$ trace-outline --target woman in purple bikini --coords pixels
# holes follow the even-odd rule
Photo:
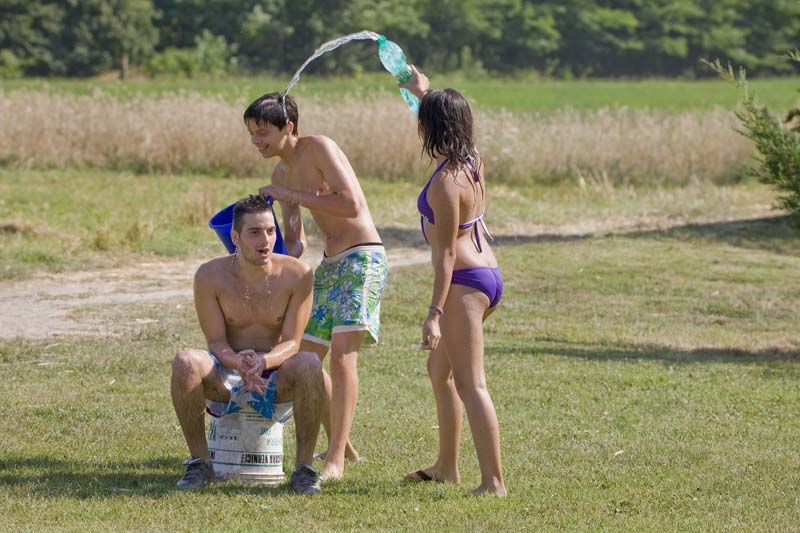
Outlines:
[[[506,495],[501,464],[499,430],[495,410],[487,389],[484,368],[483,322],[496,308],[501,298],[503,286],[496,259],[483,233],[488,233],[483,217],[485,210],[485,186],[483,176],[483,163],[475,147],[472,113],[466,99],[454,89],[428,91],[428,78],[412,65],[413,78],[403,86],[421,99],[418,127],[424,152],[438,165],[417,199],[423,234],[431,246],[434,275],[433,292],[428,314],[422,326],[422,348],[430,351],[427,366],[435,397],[439,427],[439,450],[437,460],[432,466],[406,474],[406,478],[413,481],[434,481],[459,483],[458,455],[462,423],[462,409],[466,409],[481,471],[481,484],[472,492],[480,494]]]

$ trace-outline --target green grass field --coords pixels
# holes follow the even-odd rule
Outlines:
[[[91,170],[22,170],[0,169],[0,279],[26,277],[37,271],[65,271],[81,268],[117,266],[155,258],[176,258],[219,253],[220,246],[206,225],[212,214],[266,183],[263,178],[222,179],[196,175],[162,176]],[[673,223],[683,220],[710,220],[759,216],[769,209],[775,194],[761,184],[718,185],[703,183],[681,188],[616,187],[611,183],[590,181],[582,187],[576,185],[515,187],[491,184],[489,191],[488,223],[501,235],[524,237],[532,233],[549,234],[555,232],[588,233]],[[362,183],[374,218],[388,244],[399,246],[423,246],[418,230],[415,201],[423,182],[364,179]],[[306,217],[306,229],[312,238],[317,237],[315,224]]]
[[[460,90],[480,109],[504,108],[513,111],[541,112],[566,107],[589,110],[603,107],[626,106],[632,108],[652,108],[676,110],[706,109],[718,106],[733,108],[736,102],[736,92],[723,81],[714,79],[690,81],[657,79],[637,80],[592,80],[564,81],[481,77],[476,80],[468,80],[461,76],[428,74],[433,88],[452,86]],[[97,90],[124,98],[180,92],[195,92],[207,95],[219,95],[229,101],[251,101],[265,92],[284,90],[291,76],[207,79],[135,79],[124,82],[100,80],[46,79],[0,80],[0,91],[41,89],[78,94],[90,94]],[[368,94],[378,91],[395,91],[390,76],[379,73],[347,78],[323,78],[311,75],[303,75],[292,93],[299,97],[337,98],[349,94]],[[800,81],[796,78],[753,79],[750,85],[764,103],[777,111],[794,106],[799,98]]]
[[[425,372],[425,356],[415,347],[430,282],[426,267],[395,268],[383,308],[385,335],[381,344],[364,352],[360,360],[361,396],[352,440],[370,462],[349,467],[347,480],[325,486],[322,496],[295,498],[286,487],[260,488],[225,482],[188,495],[174,489],[186,451],[168,396],[169,363],[176,348],[204,346],[188,298],[153,306],[98,309],[111,320],[158,316],[160,323],[142,325],[116,337],[0,341],[0,366],[7,377],[0,421],[0,513],[6,530],[341,530],[345,529],[418,530],[713,530],[788,531],[797,529],[800,458],[797,385],[800,378],[800,337],[795,322],[800,309],[800,239],[781,217],[745,223],[687,225],[677,229],[595,239],[529,239],[497,246],[507,285],[504,304],[486,325],[488,382],[500,419],[508,499],[476,498],[469,495],[479,476],[468,431],[462,446],[462,487],[402,483],[402,473],[432,462],[436,441],[433,401]],[[287,443],[287,465],[292,463],[293,446]]]
[[[384,338],[360,357],[361,394],[352,441],[370,461],[349,467],[346,481],[326,485],[322,496],[297,498],[286,487],[260,488],[225,482],[188,495],[174,489],[187,453],[168,395],[170,363],[176,349],[204,346],[189,296],[121,305],[88,305],[80,313],[119,326],[111,332],[33,340],[0,340],[0,368],[7,377],[0,412],[0,510],[3,530],[346,530],[597,530],[796,531],[800,512],[800,438],[798,380],[800,376],[800,235],[781,214],[768,210],[774,194],[759,184],[641,189],[591,182],[581,187],[490,187],[488,220],[507,286],[503,304],[486,325],[486,369],[500,423],[508,499],[470,497],[480,478],[467,426],[462,447],[462,487],[403,483],[403,472],[428,465],[434,458],[437,425],[423,354],[416,346],[432,278],[426,265],[393,268],[383,308]],[[0,178],[0,242],[4,285],[43,272],[126,265],[163,258],[196,258],[197,263],[222,251],[205,222],[209,213],[257,187],[259,180],[226,180],[195,176],[139,176],[107,172],[2,170]],[[365,181],[364,188],[388,247],[422,247],[413,205],[420,183]],[[292,422],[286,426],[286,470],[293,462]]]
[[[776,194],[767,187],[747,181],[730,185],[691,180],[685,187],[632,187],[589,176],[556,185],[509,186],[489,183],[487,217],[506,282],[505,302],[486,324],[486,371],[500,421],[507,499],[471,497],[480,477],[467,425],[462,446],[462,486],[407,484],[402,474],[432,463],[436,446],[435,411],[418,337],[432,278],[427,264],[393,268],[383,307],[384,338],[360,357],[360,400],[352,439],[369,462],[349,466],[346,480],[326,485],[317,498],[296,498],[286,486],[264,488],[222,482],[188,495],[175,489],[187,452],[169,397],[170,362],[177,348],[205,347],[189,295],[112,305],[88,303],[72,314],[91,331],[36,340],[0,338],[0,369],[7,376],[0,413],[0,531],[232,530],[463,530],[797,531],[800,514],[800,329],[800,233],[783,214],[770,208]],[[142,175],[104,170],[0,168],[0,290],[31,286],[57,272],[88,272],[160,262],[202,262],[223,250],[206,223],[212,213],[264,184],[262,179],[223,179],[200,175]],[[480,108],[540,112],[568,106],[584,109],[620,105],[678,110],[734,105],[734,89],[718,81],[602,81],[580,82],[436,79],[434,85],[460,87]],[[241,101],[284,86],[286,79],[245,78],[220,80],[90,81],[1,80],[0,91],[47,89],[84,94],[97,90],[128,98],[188,90]],[[366,177],[362,184],[387,248],[425,250],[414,209],[421,181],[382,181]],[[393,89],[388,76],[368,75],[354,80],[302,77],[296,94],[322,98]],[[798,79],[753,81],[761,99],[778,111],[797,101]],[[294,461],[293,423],[285,427],[285,471]],[[319,235],[306,217],[311,245],[319,248]],[[84,294],[63,297],[92,299],[91,289]]]

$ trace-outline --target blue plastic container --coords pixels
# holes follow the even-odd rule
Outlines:
[[[217,235],[222,242],[229,253],[233,254],[236,248],[231,238],[230,233],[233,223],[233,214],[235,203],[228,206],[217,213],[210,219],[208,225]],[[276,241],[272,252],[286,255],[286,250],[278,222],[273,211],[276,228]],[[270,197],[267,202],[272,206],[272,198]]]

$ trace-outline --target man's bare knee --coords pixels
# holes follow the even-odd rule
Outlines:
[[[203,354],[197,350],[189,349],[184,349],[177,351],[172,363],[172,373],[174,377],[185,377],[190,375],[194,372],[199,370],[199,362],[198,354]]]
[[[312,352],[299,352],[291,357],[284,365],[288,366],[287,370],[291,373],[293,377],[312,377],[318,375],[321,379],[322,373],[322,364],[317,354]]]
[[[277,385],[277,401],[280,403],[294,400],[299,390],[320,390],[320,395],[323,388],[322,364],[317,354],[310,352],[299,352],[288,359],[281,365]]]
[[[336,373],[345,372],[356,364],[358,353],[356,352],[349,352],[341,353],[332,351],[330,361],[330,368],[332,373]]]

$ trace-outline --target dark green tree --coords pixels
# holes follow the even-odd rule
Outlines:
[[[215,35],[224,37],[228,43],[239,43],[239,32],[245,19],[257,4],[270,3],[257,0],[154,0],[154,5],[162,15],[157,23],[159,34],[158,50],[162,50],[168,47],[185,48],[190,48],[194,46],[196,37],[200,35],[205,28]],[[285,2],[280,0],[281,8]]]
[[[494,38],[477,44],[476,49],[488,70],[506,73],[521,69],[535,69],[541,72],[547,71],[552,63],[552,56],[558,49],[561,36],[556,24],[556,20],[552,7],[530,0],[509,0],[501,3],[497,23],[503,30]]]
[[[53,73],[65,74],[65,68],[53,49],[63,26],[64,7],[54,2],[46,2],[26,0],[3,0],[0,4],[0,49],[9,54],[19,61],[19,68],[24,74],[41,76]]]
[[[141,0],[0,0],[0,71],[6,75],[89,75],[115,68],[125,75],[127,63],[139,64],[155,51],[160,53],[147,65],[151,72],[203,73],[196,57],[224,57],[227,70],[237,65],[249,72],[268,71],[290,74],[322,43],[342,35],[366,29],[385,34],[406,50],[410,60],[432,71],[487,71],[505,74],[532,69],[548,74],[568,76],[690,76],[708,73],[698,65],[698,57],[716,57],[745,66],[751,74],[781,74],[799,71],[797,66],[780,57],[781,52],[800,39],[800,2],[794,0],[435,0]],[[347,74],[380,68],[370,43],[355,43],[318,59],[309,68],[309,72]]]
[[[787,60],[784,52],[793,48],[800,37],[800,1],[794,0],[774,0],[770,1],[748,2],[740,15],[740,25],[747,27],[745,42],[745,48],[753,56],[751,62],[748,66],[751,72],[776,73],[785,73],[794,71],[792,62]]]
[[[597,74],[614,75],[625,72],[624,58],[632,53],[644,50],[644,45],[637,34],[640,23],[634,11],[627,6],[619,7],[620,4],[629,4],[633,2],[619,2],[604,0],[566,0],[564,1],[548,1],[556,20],[556,25],[561,37],[557,58],[563,70],[581,76]]]
[[[152,20],[158,15],[150,0],[67,0],[62,31],[54,52],[65,67],[65,75],[86,76],[113,69],[119,70],[122,77],[126,76],[130,62],[138,63],[152,52],[158,36]]]
[[[800,117],[800,107],[788,113],[785,125],[764,107],[757,102],[755,94],[750,91],[744,69],[740,68],[738,75],[729,64],[726,69],[718,59],[714,62],[704,62],[724,79],[733,83],[739,91],[741,107],[736,113],[742,125],[741,133],[754,141],[759,157],[758,163],[754,168],[754,173],[761,182],[775,187],[780,195],[778,201],[779,205],[790,212],[800,225],[800,125],[790,123]],[[800,54],[796,51],[789,56],[796,62],[800,62]]]
[[[107,0],[111,5],[113,16],[109,17],[105,31],[101,33],[104,45],[111,55],[113,63],[119,67],[121,79],[127,77],[130,62],[138,64],[152,53],[158,40],[158,32],[153,23],[158,14],[153,5],[152,0]]]
[[[665,76],[693,72],[694,67],[689,56],[689,47],[695,33],[695,21],[704,15],[694,0],[636,0],[636,12],[639,24],[636,30],[637,37],[642,43],[642,48],[625,54],[620,74],[633,75],[643,72]]]
[[[286,61],[286,51],[289,40],[294,31],[294,27],[287,19],[285,5],[285,0],[260,0],[253,5],[249,11],[244,14],[238,39],[240,58],[240,63],[248,67],[253,71],[287,71],[291,68]]]
[[[421,13],[422,17],[428,24],[430,28],[424,47],[412,48],[422,64],[431,69],[444,70],[465,69],[474,68],[476,62],[481,60],[476,55],[477,44],[486,39],[498,40],[502,34],[502,28],[497,24],[500,17],[498,5],[504,3],[500,0],[443,0],[436,2],[426,2]]]

